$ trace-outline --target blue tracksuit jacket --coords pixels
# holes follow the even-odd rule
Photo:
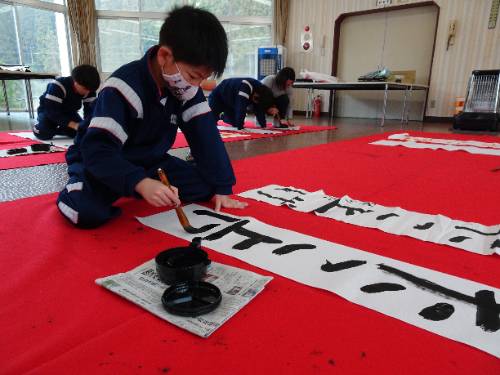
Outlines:
[[[91,104],[96,98],[96,92],[91,92],[85,98],[73,90],[73,81],[72,77],[59,77],[48,83],[46,91],[39,97],[40,105],[37,110],[38,116],[38,123],[36,127],[35,134],[43,139],[50,139],[56,134],[65,134],[65,129],[72,130],[67,128],[67,124],[71,121],[80,122],[83,120],[78,113],[83,103],[84,118],[91,116]]]
[[[150,72],[147,53],[142,60],[130,63],[120,68],[106,81],[99,95],[90,124],[82,141],[81,148],[85,167],[91,175],[122,196],[132,196],[137,183],[146,177],[145,170],[162,160],[175,141],[178,127],[183,131],[206,181],[215,187],[216,194],[231,194],[235,179],[230,162],[212,114],[201,89],[194,98],[185,103],[181,103],[165,89],[164,96],[160,92]]]
[[[243,128],[244,121],[246,114],[247,107],[252,106],[258,123],[262,127],[266,127],[266,115],[264,111],[254,106],[250,99],[255,88],[262,85],[261,81],[251,78],[232,78],[224,80],[216,86],[209,96],[208,100],[214,115],[218,118],[223,111],[224,121],[238,128]]]

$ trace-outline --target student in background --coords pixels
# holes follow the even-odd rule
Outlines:
[[[295,80],[295,71],[289,67],[285,67],[279,71],[276,75],[268,75],[262,80],[262,84],[271,89],[274,97],[275,105],[278,109],[281,122],[280,125],[291,126],[293,125],[291,119],[293,118],[292,97],[292,86]],[[274,124],[278,125],[277,120]]]
[[[207,201],[212,200],[216,211],[222,208],[242,208],[247,205],[230,197],[235,180],[232,167],[215,122],[202,90],[199,86],[202,81],[213,74],[220,76],[224,70],[228,53],[227,38],[223,27],[214,15],[206,11],[185,5],[170,12],[160,30],[159,44],[150,48],[142,59],[126,64],[113,73],[103,86],[95,103],[92,117],[85,132],[68,152],[68,166],[69,182],[59,195],[57,203],[59,210],[71,223],[82,228],[98,227],[120,214],[121,209],[112,204],[121,197],[141,197],[154,207],[177,206],[182,202]],[[168,154],[175,140],[178,127],[183,131],[196,161],[195,165]],[[164,170],[173,187],[169,188],[159,181],[157,171],[159,167]]]
[[[40,98],[40,105],[37,111],[38,115],[38,121],[33,128],[33,132],[36,137],[42,140],[50,140],[56,135],[64,135],[72,138],[76,136],[76,131],[82,119],[78,113],[83,103],[84,113],[84,118],[91,116],[91,104],[96,98],[96,91],[99,87],[100,83],[99,73],[95,67],[88,65],[80,65],[73,69],[70,77],[59,77],[49,83],[46,90]]]
[[[208,97],[208,101],[214,115],[218,119],[222,116],[223,121],[241,130],[244,126],[247,109],[255,114],[258,123],[262,128],[266,128],[266,113],[273,116],[277,113],[277,109],[273,107],[273,95],[269,88],[265,86],[259,81],[252,78],[232,78],[223,80],[220,84],[218,84]]]

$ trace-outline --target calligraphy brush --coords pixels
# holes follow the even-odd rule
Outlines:
[[[180,207],[175,207],[175,210],[180,223],[185,231],[192,234],[196,234],[197,230],[193,227],[190,225],[189,221],[184,212],[182,208],[179,206]],[[157,172],[162,183],[166,186],[171,190],[173,191],[166,175],[164,171],[160,168],[158,168]]]

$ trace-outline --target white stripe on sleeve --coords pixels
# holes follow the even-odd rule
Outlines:
[[[239,91],[238,95],[245,97],[245,98],[249,99],[249,95],[246,93],[242,91]]]
[[[65,98],[67,94],[66,89],[62,83],[56,80],[53,80],[49,83],[54,84],[58,86],[62,89],[64,96]]]
[[[121,125],[112,118],[108,117],[93,117],[90,123],[89,128],[97,128],[105,130],[112,134],[115,137],[123,144],[124,144],[128,137],[128,136],[124,130]]]
[[[81,191],[83,188],[83,182],[75,182],[77,183],[68,184],[67,183],[66,188],[68,192],[75,191]]]
[[[120,79],[115,77],[111,77],[104,83],[103,89],[107,87],[112,87],[118,90],[124,97],[132,106],[136,111],[139,119],[143,119],[143,106],[140,98],[137,94],[127,83]]]
[[[182,118],[185,123],[189,122],[191,119],[202,114],[204,114],[210,112],[211,110],[207,102],[203,100],[203,102],[197,104],[185,110],[182,114]]]
[[[253,86],[246,80],[242,80],[242,83],[244,83],[248,85],[250,89],[251,92],[253,90]]]
[[[63,101],[61,98],[48,94],[46,94],[45,97],[46,99],[54,101],[60,103],[64,102]]]
[[[79,223],[78,222],[78,212],[73,209],[61,201],[59,201],[58,204],[58,206],[61,211],[69,220],[75,224]]]

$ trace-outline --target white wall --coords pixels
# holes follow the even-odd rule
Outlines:
[[[440,8],[439,21],[429,95],[429,102],[425,115],[445,117],[453,115],[455,97],[464,95],[468,79],[473,69],[500,69],[500,19],[495,29],[487,29],[491,0],[434,0]],[[287,64],[295,68],[297,72],[302,68],[331,75],[332,61],[334,24],[340,14],[376,8],[376,0],[290,0],[290,14],[286,45],[288,53]],[[315,45],[312,53],[305,54],[300,51],[300,34],[305,25],[310,25]],[[457,20],[457,30],[455,45],[446,50],[448,25],[451,20]],[[305,110],[305,96],[303,90],[295,90],[294,101],[294,110]],[[424,0],[393,0],[394,5],[422,2]],[[325,38],[325,47],[323,51],[320,47],[323,37]]]
[[[338,60],[337,77],[344,81],[356,81],[359,76],[375,70],[380,66],[384,66],[394,71],[407,70],[416,70],[416,83],[427,85],[429,80],[437,16],[438,11],[436,6],[421,7],[359,15],[348,17],[342,21],[341,27]],[[336,117],[347,117],[376,118],[381,117],[383,91],[338,91],[336,95]],[[401,118],[403,104],[404,92],[400,91],[390,91],[386,118],[393,119]],[[422,91],[416,91],[411,96],[411,100],[407,100],[410,119],[420,119],[426,94]]]

